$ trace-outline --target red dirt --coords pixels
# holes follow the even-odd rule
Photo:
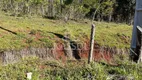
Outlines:
[[[64,47],[62,43],[58,43],[55,48],[57,49],[55,49],[57,53],[56,58],[57,60],[61,60],[64,64],[66,60],[65,52],[64,54],[64,48],[62,47]]]
[[[111,63],[112,59],[112,52],[111,54],[109,50],[108,52],[108,50],[104,48],[105,49],[100,49],[102,48],[98,45],[100,44],[95,43],[94,48],[94,52],[93,57],[94,61],[98,61],[103,60],[109,63]],[[88,58],[89,51],[89,46],[89,42],[86,41],[86,44],[88,44],[87,46],[88,48],[87,47],[88,50],[84,50],[84,48],[81,52],[80,54],[82,55],[80,55],[82,59],[83,58]]]
[[[43,37],[39,34],[41,33],[36,33],[35,35],[36,39],[35,37],[36,41],[40,39],[41,38]]]
[[[98,62],[102,60],[108,62],[106,63],[111,64],[112,62],[112,53],[108,50],[104,48],[102,52],[100,47],[96,42],[94,48],[94,53],[93,57],[94,61],[97,61]],[[56,53],[57,51],[56,58],[58,60],[62,60],[63,63],[66,62],[67,57],[66,57],[64,52],[63,45],[62,43],[58,43],[56,47]],[[81,58],[82,59],[87,59],[88,58],[89,48],[89,42],[87,41],[84,42],[88,45],[84,46],[85,47],[78,50],[79,51],[79,55]]]

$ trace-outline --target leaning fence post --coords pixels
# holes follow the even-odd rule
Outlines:
[[[92,26],[91,30],[90,43],[90,47],[88,59],[88,65],[91,61],[92,63],[93,57],[94,46],[94,42],[95,30],[95,25],[93,23],[92,25],[91,28]]]

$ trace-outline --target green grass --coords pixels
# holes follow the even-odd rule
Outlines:
[[[122,77],[126,79],[127,80],[141,80],[142,78],[142,68],[141,70],[142,65],[131,62],[124,61],[122,61],[126,63],[122,63],[117,66],[114,66],[105,64],[97,63],[96,62],[89,64],[86,63],[86,61],[78,62],[70,62],[62,63],[59,61],[42,61],[37,58],[26,58],[28,59],[23,59],[23,61],[18,63],[12,64],[5,66],[1,66],[0,69],[0,80],[26,80],[26,73],[31,72],[33,73],[32,78],[32,80],[89,80],[90,78],[93,80],[120,80],[120,77]]]
[[[76,41],[76,40],[82,42],[85,40],[88,40],[89,42],[90,34],[91,24],[87,19],[87,23],[85,23],[85,21],[74,22],[76,21],[70,21],[67,23],[61,20],[53,20],[45,19],[38,17],[31,17],[33,18],[25,17],[15,17],[7,16],[6,14],[2,13],[0,15],[0,26],[4,28],[12,31],[17,33],[17,35],[15,35],[11,33],[4,30],[0,29],[0,48],[1,50],[14,49],[20,49],[26,47],[32,46],[33,47],[40,47],[43,45],[47,46],[48,47],[53,47],[53,43],[57,42],[57,40],[58,40],[56,36],[47,32],[51,32],[61,34],[61,35],[70,34],[70,39]],[[104,46],[114,47],[123,48],[129,48],[130,44],[131,37],[132,27],[125,24],[108,23],[104,22],[94,22],[96,25],[95,41],[101,45]]]

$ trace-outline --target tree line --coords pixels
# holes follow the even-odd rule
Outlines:
[[[66,17],[68,19],[78,20],[86,18],[91,19],[93,19],[99,21],[106,21],[111,22],[109,21],[118,22],[124,22],[129,23],[129,24],[133,22],[133,18],[135,9],[135,0],[0,0],[0,9],[5,12],[10,13],[14,16],[22,16],[27,15],[31,16],[33,15],[37,15],[48,18],[55,19],[61,19]]]

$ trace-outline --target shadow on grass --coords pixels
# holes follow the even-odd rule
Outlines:
[[[78,60],[82,58],[79,56],[79,52],[77,48],[78,48],[78,46],[76,42],[71,40],[71,39],[68,38],[60,34],[52,32],[47,32],[53,34],[59,38],[61,38],[61,39],[69,41],[70,43],[71,48],[73,52],[73,56],[76,57],[74,58]]]
[[[17,35],[17,33],[13,31],[7,29],[0,26],[0,29],[4,30],[15,35]]]
[[[4,28],[0,26],[0,30],[1,29],[8,32],[13,34],[19,37],[27,40],[28,42],[30,39],[24,36],[20,35],[17,33],[8,29]],[[29,45],[31,44],[29,43],[28,43]]]
[[[28,40],[29,39],[25,37],[20,35],[17,33],[8,29],[4,28],[0,26],[0,30],[1,29],[8,32],[13,34],[24,39]]]

